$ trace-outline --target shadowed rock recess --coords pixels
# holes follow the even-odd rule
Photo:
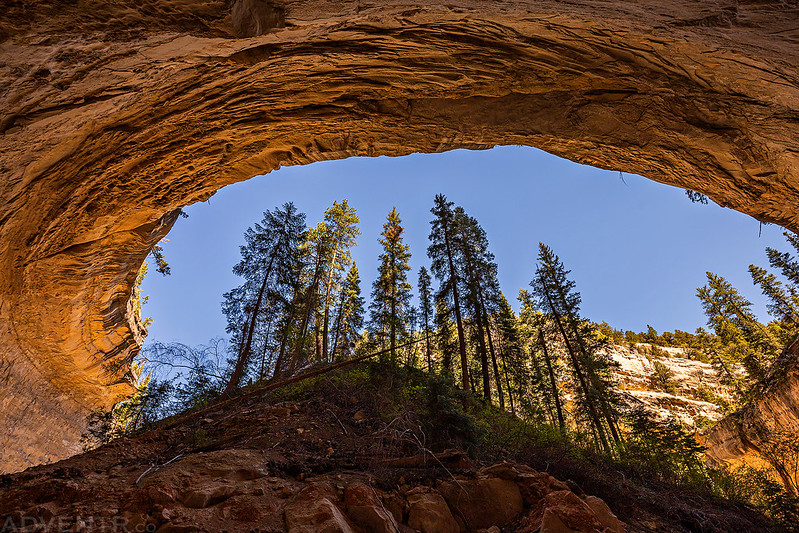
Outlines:
[[[131,390],[130,361],[141,340],[129,301],[136,271],[151,246],[170,230],[176,208],[205,199],[222,186],[288,165],[355,156],[399,155],[508,144],[530,145],[579,162],[642,175],[655,180],[703,192],[722,205],[795,229],[799,228],[799,11],[796,1],[597,0],[448,2],[225,0],[7,0],[0,11],[0,430],[0,471],[13,471],[74,453],[89,411],[107,407]]]

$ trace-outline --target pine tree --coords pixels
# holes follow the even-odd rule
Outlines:
[[[320,283],[332,249],[327,226],[322,222],[313,227],[307,228],[299,248],[301,260],[300,267],[297,273],[299,288],[295,304],[298,323],[294,332],[294,348],[289,367],[290,372],[300,364],[303,359],[308,359],[306,351],[309,342],[308,331],[312,323],[312,318],[318,318],[320,303]],[[314,329],[318,331],[318,319]]]
[[[784,277],[794,286],[799,286],[799,263],[790,252],[780,252],[771,248],[767,248],[766,250],[770,265],[774,268],[779,269]],[[799,252],[799,236],[790,232],[784,232],[783,234],[788,242],[795,251]]]
[[[588,323],[580,318],[579,309],[581,301],[580,293],[575,290],[575,283],[567,278],[569,272],[557,256],[544,243],[539,243],[539,260],[535,278],[530,282],[541,308],[551,318],[562,338],[571,364],[571,371],[575,377],[578,406],[588,421],[603,449],[610,452],[611,447],[607,436],[608,432],[618,444],[620,437],[616,421],[619,401],[615,393],[611,370],[613,364],[611,359],[600,352],[601,343],[597,334]]]
[[[308,234],[310,227],[301,234],[290,276],[290,281],[286,292],[281,301],[283,309],[279,320],[276,325],[276,329],[279,340],[272,378],[282,375],[287,372],[291,372],[297,361],[297,357],[291,357],[289,351],[292,344],[300,346],[300,322],[304,316],[304,308],[306,288],[305,286],[307,270],[310,264],[311,258]]]
[[[785,285],[773,274],[762,268],[754,265],[749,265],[749,271],[755,284],[759,286],[764,294],[770,301],[768,308],[770,314],[790,329],[788,336],[792,337],[796,332],[799,321],[799,263],[790,252],[780,252],[771,248],[766,248],[766,253],[771,267],[781,273],[787,281]],[[799,236],[789,232],[782,233],[794,250],[799,251]]]
[[[454,376],[453,361],[459,349],[459,345],[456,333],[454,330],[451,318],[453,313],[446,300],[446,294],[439,292],[435,298],[435,317],[434,321],[436,326],[438,350],[440,354],[441,367],[440,374],[449,380],[454,381]]]
[[[763,293],[771,302],[766,306],[770,314],[780,321],[795,324],[799,324],[799,298],[792,287],[787,289],[783,288],[782,282],[778,280],[776,276],[765,269],[754,265],[749,265],[749,271],[755,285],[760,287]]]
[[[553,338],[558,333],[551,331],[551,325],[546,316],[536,309],[534,298],[528,291],[521,289],[518,298],[521,305],[519,320],[526,336],[529,340],[527,349],[533,371],[529,377],[529,393],[533,401],[527,404],[540,403],[544,405],[548,413],[551,424],[558,427],[561,432],[565,431],[564,403],[563,394],[559,386],[560,377],[563,371],[556,351],[550,348],[556,343]],[[536,408],[530,404],[529,411],[534,412]]]
[[[528,385],[528,374],[525,369],[524,358],[524,347],[522,341],[517,318],[505,296],[500,293],[499,308],[497,315],[497,341],[505,387],[508,397],[511,413],[515,414],[516,410],[514,394],[518,400],[523,397]]]
[[[382,342],[389,341],[391,362],[397,362],[396,348],[398,336],[405,336],[408,328],[408,314],[411,296],[411,286],[408,282],[406,272],[411,269],[408,263],[411,256],[408,246],[403,242],[402,235],[404,231],[395,207],[391,209],[379,240],[384,249],[379,258],[378,276],[373,285],[371,308],[371,328]]]
[[[433,316],[433,312],[431,282],[430,276],[426,268],[422,266],[419,271],[418,279],[419,301],[420,301],[419,310],[421,320],[422,330],[425,340],[425,354],[428,372],[432,372],[431,344],[430,343],[430,323]]]
[[[734,366],[740,362],[753,382],[761,380],[765,377],[770,360],[776,356],[780,349],[779,344],[766,327],[759,323],[751,309],[752,304],[745,298],[723,277],[707,272],[708,284],[697,289],[697,293],[707,317],[707,323],[719,339],[719,347],[712,357],[716,365],[732,380],[735,374]]]
[[[459,276],[455,267],[456,257],[456,252],[454,240],[454,222],[453,203],[448,201],[442,193],[434,198],[434,205],[430,212],[435,216],[431,223],[430,243],[427,253],[431,260],[431,271],[441,282],[440,292],[443,298],[451,298],[452,306],[450,307],[455,316],[461,371],[461,385],[464,390],[470,390],[469,370],[464,331],[461,313],[461,304],[458,287],[459,283]]]
[[[464,304],[471,312],[471,323],[474,329],[472,336],[478,351],[482,382],[483,395],[487,402],[491,402],[491,391],[487,352],[484,329],[484,322],[480,306],[478,270],[479,253],[477,239],[477,229],[461,207],[456,207],[453,212],[454,216],[452,226],[455,237],[453,241],[458,250],[460,269],[463,273]]]
[[[491,326],[489,320],[489,309],[495,309],[499,291],[497,276],[497,266],[493,255],[488,249],[488,241],[486,233],[476,220],[466,214],[461,206],[454,209],[455,242],[459,250],[463,287],[464,301],[471,314],[477,350],[480,360],[483,393],[486,401],[491,402],[491,372],[493,368],[494,380],[498,395],[500,407],[504,410],[504,398],[496,355],[491,334]],[[489,365],[489,353],[491,361],[491,369]]]
[[[265,307],[274,308],[263,304],[271,297],[268,289],[290,284],[290,273],[295,262],[298,243],[304,227],[305,215],[297,212],[296,207],[291,203],[286,203],[281,208],[265,212],[262,222],[248,229],[245,233],[246,244],[240,248],[242,259],[233,269],[234,273],[245,278],[245,284],[225,294],[223,309],[228,317],[228,331],[238,333],[233,337],[238,348],[235,364],[224,394],[229,394],[237,388],[252,354],[254,337]],[[267,350],[269,328],[267,327],[263,350]],[[274,318],[274,314],[269,312],[268,319],[269,326]]]
[[[354,347],[363,326],[364,299],[361,295],[360,280],[357,265],[353,263],[342,286],[338,308],[334,325],[332,355],[340,358],[342,352],[347,353]]]
[[[304,260],[304,264],[300,274],[301,289],[297,299],[298,315],[293,353],[289,367],[294,368],[307,358],[309,343],[318,360],[325,360],[329,359],[330,333],[330,308],[339,298],[337,293],[340,288],[345,269],[351,262],[351,249],[355,244],[355,238],[361,233],[357,227],[359,221],[355,209],[350,207],[345,199],[341,203],[335,202],[325,212],[324,221],[306,230],[304,242],[300,246]]]
[[[323,358],[328,359],[329,315],[332,291],[341,274],[351,262],[351,248],[356,245],[356,239],[360,232],[357,225],[360,221],[354,208],[349,207],[346,198],[340,204],[334,201],[333,205],[325,211],[325,224],[331,249],[329,253],[330,260],[327,266],[327,280],[325,288],[323,325],[321,334],[323,344],[321,352]]]

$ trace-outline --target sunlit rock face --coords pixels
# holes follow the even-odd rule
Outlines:
[[[620,389],[633,398],[631,405],[639,405],[654,413],[660,420],[675,419],[687,428],[702,432],[723,417],[725,411],[717,404],[733,400],[731,388],[724,384],[710,364],[690,358],[690,350],[676,347],[656,347],[643,343],[629,345],[610,345],[607,351],[617,365],[614,375]],[[656,364],[663,365],[670,375],[669,381],[670,387],[665,387],[655,380]]]
[[[775,476],[779,477],[779,462],[772,461],[774,445],[784,439],[795,440],[799,434],[799,341],[795,341],[777,362],[770,378],[766,381],[763,391],[750,403],[712,428],[707,439],[707,455],[713,463],[735,466],[743,464],[759,468],[776,466]]]
[[[590,0],[399,2],[384,1],[178,0],[10,0],[0,11],[0,360],[0,470],[12,471],[74,452],[88,412],[107,407],[130,390],[129,362],[138,349],[137,327],[127,304],[137,269],[150,246],[169,230],[175,208],[204,199],[222,186],[284,166],[359,155],[396,155],[508,144],[532,145],[573,160],[644,176],[706,193],[718,203],[791,228],[799,228],[799,33],[796,1]]]

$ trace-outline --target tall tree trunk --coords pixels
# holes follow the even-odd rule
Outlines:
[[[462,386],[463,390],[469,390],[470,385],[468,364],[463,326],[461,317],[456,275],[454,265],[450,242],[449,231],[448,225],[445,222],[444,227],[445,248],[447,255],[453,294],[454,308],[459,344],[459,349],[461,361],[462,379]]]
[[[621,440],[619,433],[616,426],[615,417],[612,415],[610,407],[606,397],[602,396],[597,398],[601,412],[607,424],[608,428],[615,443],[620,444]],[[572,321],[571,328],[574,333],[577,340],[578,347],[583,356],[584,360],[589,360],[588,351],[582,338],[579,332],[577,324]],[[589,369],[588,380],[594,385],[593,389],[599,391],[606,389],[599,384],[601,383],[595,373]]]
[[[537,357],[535,347],[530,347],[530,354],[535,372],[535,378],[539,387],[545,387],[544,389],[540,391],[543,395],[543,402],[546,410],[545,417],[553,427],[557,424],[557,419],[554,411],[553,410],[553,399],[547,389],[543,383],[544,378],[541,370],[541,366]]]
[[[314,312],[314,299],[317,286],[318,286],[320,273],[320,264],[319,249],[317,248],[316,258],[314,272],[311,282],[308,288],[305,304],[307,306],[299,332],[298,341],[294,351],[295,364],[299,358],[305,346],[305,338],[312,313]]]
[[[507,368],[505,346],[504,347],[503,335],[499,335],[498,340],[498,347],[503,374],[505,381],[505,388],[507,392],[511,414],[515,415],[515,407],[513,397],[513,391],[511,385]]]
[[[506,388],[508,396],[509,404],[512,415],[515,415],[515,408],[514,404],[513,393],[508,374],[507,367],[504,357],[501,357],[502,369],[506,384]]]
[[[613,439],[618,445],[621,441],[614,418],[611,414],[609,406],[605,397],[599,397],[595,399],[600,405],[601,411]],[[588,353],[585,345],[579,330],[579,323],[571,317],[567,322],[575,337],[579,349],[585,360],[589,360]],[[589,373],[588,380],[593,385],[597,385],[597,377],[593,371],[589,367]],[[558,287],[558,293],[562,301],[566,302],[566,296],[562,287]],[[604,428],[599,425],[598,430],[604,434]],[[604,388],[597,386],[593,389],[598,391]]]
[[[491,391],[490,374],[489,370],[484,328],[483,326],[484,322],[482,313],[479,302],[475,301],[476,321],[478,337],[478,349],[480,358],[482,378],[484,391],[483,392],[484,398],[486,402],[491,403]]]
[[[296,280],[299,275],[299,271],[295,277],[295,284],[292,293],[291,302],[286,311],[285,324],[281,336],[280,348],[273,372],[272,377],[274,379],[283,373],[283,367],[285,363],[285,356],[292,324],[294,320],[295,314],[298,309],[300,304],[299,299],[299,293],[301,289],[300,285]]]
[[[429,333],[429,328],[427,314],[425,311],[425,338],[427,369],[428,373],[432,373],[431,351]]]
[[[558,392],[557,384],[552,363],[549,354],[543,331],[539,330],[539,343],[542,348],[549,376],[551,390],[552,392],[557,413],[559,428],[562,434],[565,430],[565,422],[560,401],[560,396]]]
[[[324,309],[323,328],[323,338],[322,353],[326,359],[328,356],[329,310],[329,304],[330,296],[334,274],[334,267],[339,248],[339,244],[336,245],[330,264],[328,279],[326,286]]]
[[[268,345],[272,327],[274,319],[271,316],[267,325],[267,330],[264,342],[264,347],[262,351],[261,358],[261,363],[259,373],[259,380],[264,380],[266,373],[266,363],[265,365],[266,354],[268,351]]]
[[[226,396],[230,395],[238,386],[251,351],[253,334],[257,317],[259,313],[264,294],[270,277],[273,264],[278,248],[276,246],[271,255],[265,276],[259,290],[255,305],[249,321],[249,326],[245,345],[238,355],[236,365],[229,381],[223,393]]]
[[[599,415],[593,402],[593,398],[584,375],[580,364],[563,325],[559,314],[554,306],[548,289],[545,287],[546,296],[555,321],[562,336],[568,352],[570,356],[574,370],[584,394],[586,406],[592,423],[595,427],[604,450],[610,452],[610,446],[604,431]]]
[[[396,274],[394,270],[395,264],[395,254],[391,250],[390,255],[391,282],[390,295],[391,293],[390,330],[390,354],[392,364],[396,364],[397,360],[396,351],[396,335],[397,313],[396,286],[397,283]]]
[[[323,342],[321,336],[320,326],[319,321],[319,317],[318,315],[314,325],[315,341],[315,345],[316,361],[324,361]]]
[[[469,379],[471,388],[470,390],[474,391],[476,394],[477,390],[477,384],[475,383],[473,374],[469,371]],[[468,390],[470,389],[465,389]]]
[[[484,303],[483,298],[481,293],[481,299],[480,304],[482,308],[482,311],[485,322],[489,351],[492,363],[499,402],[500,409],[504,410],[505,408],[503,390],[496,355],[492,338],[490,321]]]
[[[333,346],[331,352],[331,360],[335,358],[339,342],[339,338],[341,334],[341,323],[343,314],[344,302],[344,295],[342,295],[342,300],[338,308],[336,319],[334,320],[333,337]]]
[[[491,392],[490,377],[485,339],[485,334],[483,326],[484,323],[480,300],[480,284],[475,275],[474,268],[469,257],[468,253],[464,252],[467,274],[469,281],[469,288],[471,292],[471,299],[475,316],[475,320],[478,336],[478,354],[480,358],[481,370],[483,385],[483,395],[485,400],[491,404]],[[465,237],[461,234],[463,241],[465,247]]]

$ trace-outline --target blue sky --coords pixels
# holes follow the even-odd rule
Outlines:
[[[535,268],[538,241],[549,244],[565,263],[583,296],[583,316],[621,328],[642,331],[649,323],[659,331],[679,329],[690,331],[706,323],[694,290],[705,283],[705,270],[725,276],[754,303],[756,312],[765,319],[765,301],[750,280],[746,267],[752,262],[766,266],[764,247],[786,248],[780,227],[765,225],[759,238],[759,222],[738,212],[713,205],[692,204],[682,190],[656,183],[638,176],[602,170],[565,160],[533,148],[512,146],[483,151],[456,150],[442,154],[419,154],[398,158],[354,158],[286,168],[223,188],[208,201],[186,207],[189,219],[179,219],[163,246],[173,274],[165,278],[152,271],[144,281],[143,293],[150,296],[143,313],[154,318],[149,340],[199,344],[224,335],[225,320],[220,310],[221,294],[240,283],[230,270],[238,260],[244,230],[261,218],[263,211],[292,200],[314,225],[333,201],[345,198],[359,211],[361,235],[353,254],[362,278],[362,290],[367,299],[377,270],[378,238],[387,214],[395,205],[406,227],[405,238],[413,253],[411,282],[415,285],[419,266],[430,264],[426,255],[433,197],[441,192],[479,221],[487,233],[499,266],[499,276],[503,291],[516,309],[518,289],[527,287]]]

